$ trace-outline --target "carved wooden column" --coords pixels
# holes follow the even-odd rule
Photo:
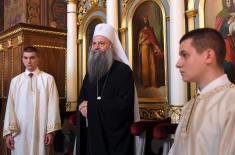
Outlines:
[[[107,0],[106,5],[107,3],[107,10],[106,8],[107,14],[106,14],[107,16],[107,24],[109,24],[113,26],[117,31],[118,29],[118,1],[116,0]]]
[[[66,93],[67,100],[67,104],[66,111],[74,111],[76,110],[77,102],[77,13],[77,0],[67,0],[67,74],[66,72],[67,77],[66,81],[67,85],[67,95]]]
[[[127,28],[120,28],[119,30],[121,33],[121,40],[120,38],[122,46],[126,52],[127,49],[126,48],[126,36]]]
[[[183,106],[184,102],[185,104],[187,100],[187,87],[186,83],[182,81],[182,78],[180,74],[178,69],[176,68],[176,64],[179,58],[179,41],[181,37],[185,34],[185,22],[184,1],[172,0],[171,0],[170,9],[170,54],[169,68],[170,74],[169,78],[170,88],[170,93],[169,97],[170,103],[173,106]]]

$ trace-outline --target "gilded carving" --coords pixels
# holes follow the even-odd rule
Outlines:
[[[78,24],[77,22],[78,26],[80,26],[83,19],[83,17],[86,12],[86,8],[83,3],[80,3],[78,7],[78,22],[77,20]]]
[[[82,0],[84,1],[80,1],[78,4],[78,26],[80,26],[83,20],[83,18],[88,11],[94,8],[99,7],[105,8],[106,6],[106,0]]]
[[[91,6],[93,7],[98,5],[99,0],[87,0],[89,1]]]
[[[77,0],[66,0],[67,3],[75,3],[73,4],[77,3]]]
[[[153,106],[145,104],[140,104],[140,115],[141,119],[148,120],[162,120],[168,117],[169,117],[169,112],[170,108],[168,104],[164,103],[160,103],[162,104],[158,104],[157,106]]]
[[[33,47],[44,48],[56,49],[61,50],[66,50],[66,48],[64,47],[54,46],[40,45],[33,45]]]
[[[67,101],[65,107],[66,107],[66,111],[76,111],[76,109],[77,101]],[[75,105],[75,106],[74,107],[74,105]]]
[[[0,35],[0,40],[1,40],[10,36],[12,36],[12,35],[22,31],[36,32],[41,33],[56,35],[66,36],[67,34],[62,32],[58,32],[52,31],[43,30],[31,28],[25,28],[21,27],[17,29],[1,36]]]
[[[3,52],[4,51],[3,44],[0,44],[0,52]]]
[[[140,109],[140,115],[141,119],[148,120],[163,120],[165,117],[166,119],[164,111],[161,109],[154,109],[146,108],[144,109]]]
[[[22,35],[18,35],[20,36],[17,36],[17,44],[19,45],[23,43],[23,39]]]
[[[120,3],[122,15],[124,15],[132,6],[133,0],[121,0],[121,3]],[[141,1],[140,0],[140,2],[141,2]]]
[[[126,33],[128,29],[126,28],[128,27],[122,27],[124,28],[120,28],[119,31],[122,33]]]
[[[8,48],[12,47],[12,40],[10,38],[7,42],[7,46]]]
[[[77,44],[80,45],[82,44],[82,39],[77,39]]]
[[[129,0],[122,0],[122,7],[125,9]]]
[[[181,115],[181,107],[171,107],[169,111],[169,115],[171,116],[171,122],[175,124],[175,123],[179,123],[179,122]]]
[[[186,14],[188,18],[195,17],[196,17],[197,13],[197,11],[195,10],[189,10],[185,12],[187,13]]]

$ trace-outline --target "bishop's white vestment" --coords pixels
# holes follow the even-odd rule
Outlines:
[[[174,143],[168,155],[234,155],[235,153],[235,93],[235,84],[230,83],[226,75],[223,75],[217,79],[209,84],[201,90],[200,95],[192,99],[187,103],[183,109],[182,113],[182,117],[178,126],[175,137]]]
[[[59,100],[57,88],[54,80],[53,76],[50,75],[38,69],[32,73],[35,74],[31,77],[28,77],[29,73],[27,70],[19,75],[13,78],[10,85],[5,116],[3,133],[3,137],[11,133],[14,138],[14,148],[12,151],[12,155],[43,155],[48,154],[48,146],[45,145],[45,137],[46,133],[50,133],[61,129],[61,123],[59,109]]]

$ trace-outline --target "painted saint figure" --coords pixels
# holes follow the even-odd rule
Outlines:
[[[233,32],[235,24],[235,8],[233,2],[233,0],[222,0],[222,4],[223,8],[218,14],[216,17],[215,24],[215,29],[221,34],[225,41],[226,49],[226,55],[225,59],[224,66],[225,71],[228,76],[229,80],[234,83],[235,83],[235,61],[234,57],[235,55],[234,51],[235,51],[234,32]]]
[[[235,21],[235,17],[234,19],[235,13],[234,15],[235,11],[235,8],[233,2],[233,0],[222,0],[222,4],[223,8],[218,14],[216,17],[215,25],[215,29],[220,32],[224,39],[225,38],[226,38],[229,33],[229,25],[233,22]]]
[[[156,57],[157,55],[161,55],[161,50],[158,43],[157,39],[154,33],[153,28],[149,26],[149,22],[147,17],[144,17],[144,25],[145,25],[142,29],[139,34],[138,44],[139,60],[139,66],[140,66],[138,78],[140,82],[144,87],[144,88],[151,87],[159,87],[158,80],[157,70],[158,68],[156,62]]]

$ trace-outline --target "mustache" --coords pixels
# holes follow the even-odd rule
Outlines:
[[[113,62],[113,52],[111,48],[105,51],[97,50],[90,50],[88,60],[88,71],[89,79],[91,82],[95,82],[104,76],[109,70],[110,69]]]

